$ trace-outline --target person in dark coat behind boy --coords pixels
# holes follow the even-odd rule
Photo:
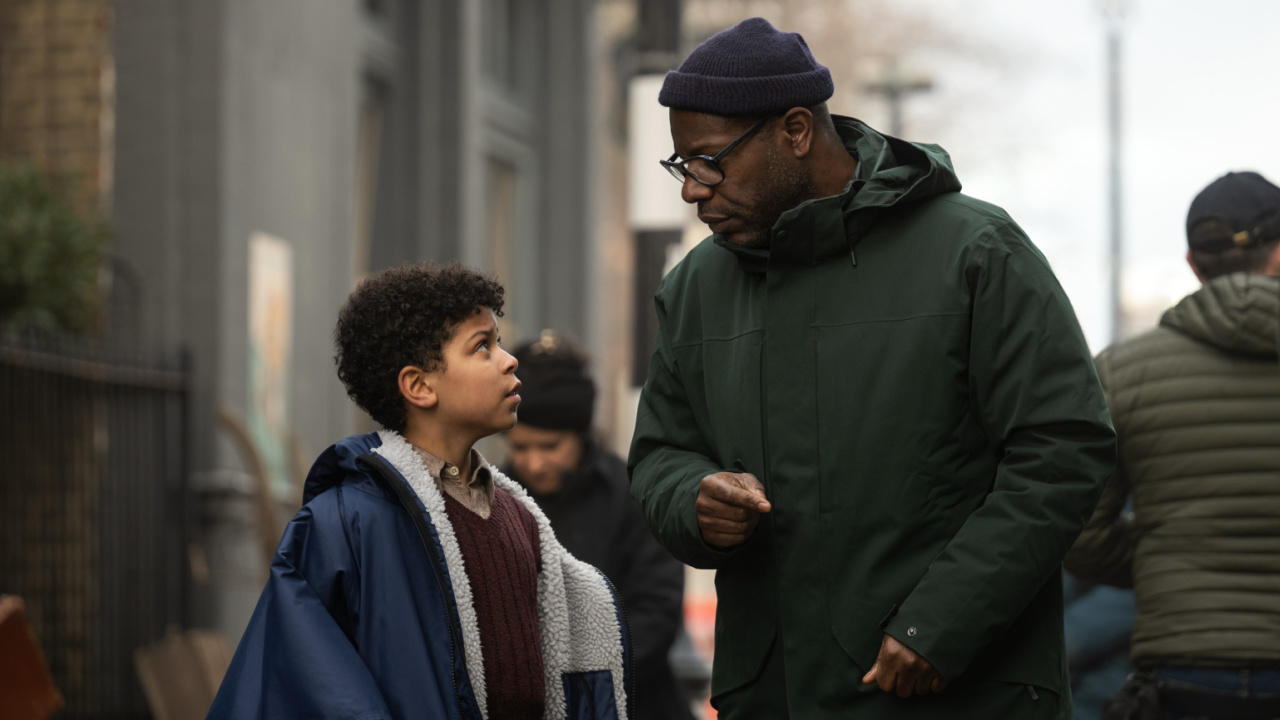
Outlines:
[[[513,353],[519,362],[522,402],[517,423],[507,434],[512,463],[504,472],[527,488],[547,517],[558,539],[573,556],[600,569],[613,583],[624,602],[634,642],[635,717],[645,720],[692,720],[689,705],[672,672],[668,654],[682,624],[684,566],[663,549],[652,536],[638,507],[630,497],[625,462],[590,438],[596,386],[586,372],[586,356],[565,339],[551,331],[544,331],[539,341],[519,346]]]

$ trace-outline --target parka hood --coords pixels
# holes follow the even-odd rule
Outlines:
[[[357,458],[382,445],[382,440],[377,433],[367,433],[348,437],[336,443],[321,453],[313,465],[307,476],[304,487],[303,504],[307,503],[330,487],[339,483],[349,474],[366,474],[365,470],[357,465]]]
[[[846,148],[859,161],[855,175],[841,194],[807,201],[783,213],[774,226],[774,244],[768,249],[743,248],[718,235],[711,236],[716,244],[737,255],[745,270],[760,273],[770,261],[810,265],[825,262],[835,256],[850,254],[858,240],[869,230],[883,213],[896,211],[921,200],[944,193],[960,191],[961,184],[952,167],[949,154],[937,145],[908,142],[878,133],[861,121],[849,117],[833,116],[833,122]]]
[[[1241,273],[1215,278],[1165,312],[1159,323],[1233,354],[1269,358],[1277,358],[1280,338],[1280,278]]]

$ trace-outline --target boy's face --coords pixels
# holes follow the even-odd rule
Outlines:
[[[521,399],[517,392],[521,384],[514,374],[519,362],[499,345],[496,318],[491,309],[481,308],[457,326],[452,337],[443,348],[444,367],[430,374],[433,378],[432,385],[438,401],[436,417],[447,426],[481,437],[510,429],[516,422],[516,411]]]

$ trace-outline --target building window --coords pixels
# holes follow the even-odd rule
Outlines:
[[[524,84],[519,62],[522,57],[529,57],[524,51],[528,49],[527,37],[530,29],[522,16],[523,3],[518,0],[481,0],[482,71],[500,90],[513,95],[521,94]]]
[[[370,272],[375,220],[378,209],[378,182],[380,166],[383,156],[383,134],[388,92],[387,84],[367,75],[362,87],[357,144],[356,211],[356,235],[352,248],[353,285]]]
[[[519,174],[517,168],[509,162],[489,156],[485,164],[485,266],[490,268],[506,289],[509,300],[517,295],[516,246],[519,230],[518,226],[519,210]],[[508,304],[506,316],[500,321],[501,329],[509,344],[514,338],[519,309],[512,304]]]

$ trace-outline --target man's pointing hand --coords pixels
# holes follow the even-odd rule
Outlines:
[[[771,505],[766,498],[763,486],[754,475],[746,473],[719,472],[702,478],[696,503],[697,519],[703,540],[712,547],[724,548],[740,544],[750,536],[758,523],[760,515],[771,511]]]

